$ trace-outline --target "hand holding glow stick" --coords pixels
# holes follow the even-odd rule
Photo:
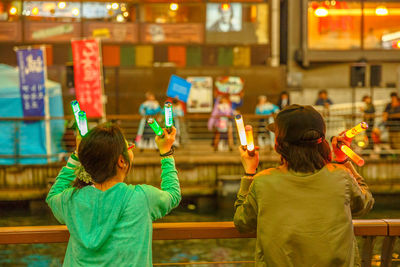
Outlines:
[[[345,137],[348,139],[350,139],[362,132],[366,130],[368,128],[368,124],[365,122],[361,122],[361,123],[357,125],[351,129],[347,130],[345,133]]]
[[[86,114],[84,111],[79,111],[78,115],[79,119],[78,120],[78,127],[80,134],[82,137],[86,135],[88,131],[88,126]]]
[[[337,144],[340,146],[340,150],[354,162],[359,166],[363,166],[364,164],[364,160],[351,149],[351,148],[344,144]]]
[[[160,126],[155,119],[151,118],[149,118],[147,122],[148,122],[149,126],[150,126],[157,136],[162,136],[164,135],[164,131],[163,130]]]
[[[235,120],[239,137],[241,145],[241,146],[245,148],[247,146],[247,142],[245,129],[243,121],[242,115],[239,114],[235,116]]]
[[[173,115],[172,104],[170,102],[166,102],[164,106],[165,124],[166,128],[169,134],[171,131],[171,129],[173,125]]]
[[[255,149],[253,135],[252,126],[248,125],[247,124],[245,128],[247,143],[247,149],[248,153],[250,156],[254,156],[255,154]]]

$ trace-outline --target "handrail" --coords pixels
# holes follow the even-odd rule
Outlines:
[[[172,223],[153,223],[153,240],[176,240],[199,239],[219,239],[242,238],[255,238],[257,234],[243,234],[238,232],[232,221],[228,222],[194,222]],[[7,227],[0,227],[0,244],[20,244],[43,243],[59,243],[68,242],[69,234],[67,227],[64,225],[53,225],[49,226],[29,226]],[[398,236],[400,233],[400,220],[353,220],[354,230],[355,235],[360,236]]]

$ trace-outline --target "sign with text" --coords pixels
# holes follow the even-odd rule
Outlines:
[[[100,57],[101,59],[99,43],[97,40],[89,39],[85,40],[71,40],[74,68],[74,76],[76,96],[80,104],[82,110],[86,112],[87,117],[103,117],[102,89],[101,64]]]
[[[208,113],[212,111],[213,97],[213,81],[212,77],[188,77],[186,80],[192,84],[187,105],[187,111],[190,113]]]
[[[181,101],[182,101],[186,103],[188,99],[191,87],[191,83],[182,78],[179,77],[175,75],[171,75],[167,91],[167,95],[168,97],[177,98]]]
[[[19,69],[20,91],[22,103],[24,117],[37,116],[44,116],[44,106],[45,84],[45,78],[44,49],[20,49],[16,50],[17,58]]]
[[[26,21],[25,24],[25,32],[24,30],[25,41],[34,42],[42,42],[46,41],[53,42],[69,42],[73,38],[77,38],[81,35],[80,24],[72,22],[68,23],[60,22],[46,22]]]

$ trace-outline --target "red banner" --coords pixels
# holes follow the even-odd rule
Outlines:
[[[87,117],[102,117],[103,115],[102,93],[100,52],[98,40],[73,40],[71,42],[73,55],[74,69],[75,87],[77,100],[79,101],[81,109],[87,113]]]

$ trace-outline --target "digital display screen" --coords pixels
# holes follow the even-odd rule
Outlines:
[[[212,32],[236,32],[242,30],[242,5],[239,3],[232,3],[234,4],[224,3],[220,4],[214,3],[207,4],[206,17],[206,27],[207,31]]]

